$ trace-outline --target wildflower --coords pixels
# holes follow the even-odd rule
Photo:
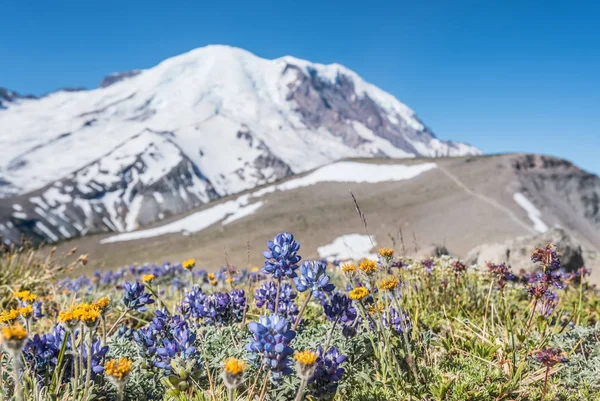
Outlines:
[[[59,322],[63,323],[67,329],[72,331],[76,328],[79,323],[79,319],[77,315],[72,311],[68,311],[64,312],[60,312],[59,317]]]
[[[534,352],[534,358],[541,364],[548,368],[550,368],[560,363],[564,363],[568,362],[567,354],[555,348],[548,348],[540,350]]]
[[[541,298],[541,302],[537,304],[537,309],[540,314],[546,319],[552,314],[558,303],[558,297],[556,293],[550,291],[546,291]]]
[[[122,383],[126,381],[131,371],[132,365],[132,361],[122,357],[118,360],[112,359],[106,362],[104,366],[104,371],[106,376],[118,382]]]
[[[364,287],[357,287],[350,291],[349,296],[352,300],[361,300],[369,295],[369,290]]]
[[[399,280],[394,276],[382,279],[379,283],[379,288],[383,290],[388,290],[390,291],[396,288],[399,284]]]
[[[102,314],[104,314],[110,305],[110,299],[106,297],[102,297],[93,303],[92,306],[96,309]]]
[[[78,306],[73,310],[74,316],[88,327],[92,328],[96,326],[100,317],[100,312],[95,308],[91,305],[87,304],[82,304]]]
[[[431,275],[434,269],[434,263],[433,259],[429,258],[431,259],[427,259],[421,262],[421,264],[425,270],[426,273]]]
[[[330,321],[338,321],[345,325],[353,323],[357,318],[357,314],[356,310],[352,305],[350,298],[346,295],[341,293],[335,293],[329,302],[325,303],[323,306],[325,314]]]
[[[3,327],[0,333],[0,342],[6,346],[9,351],[16,352],[21,350],[27,337],[27,332],[25,328],[19,324]]]
[[[296,360],[298,369],[298,376],[304,380],[308,380],[313,374],[316,368],[316,362],[319,354],[309,350],[294,353],[294,359]]]
[[[371,304],[368,308],[368,313],[371,314],[379,313],[383,313],[385,309],[385,307],[382,302],[378,302],[374,304]]]
[[[355,264],[351,263],[345,263],[347,264],[343,264],[341,267],[342,272],[347,273],[351,273],[355,272],[357,268]]]
[[[27,306],[19,308],[18,311],[18,312],[23,318],[28,319],[34,314],[34,310],[32,306],[31,305],[27,305]]]
[[[256,266],[255,266],[251,268],[251,272],[256,273],[260,271],[260,268]]]
[[[390,248],[380,248],[378,251],[378,255],[385,258],[391,258],[394,254],[394,250]]]
[[[257,307],[261,308],[266,304],[269,311],[285,316],[294,321],[299,312],[294,300],[297,295],[293,290],[292,286],[288,283],[284,282],[280,285],[278,310],[275,311],[276,298],[277,294],[277,285],[271,281],[267,281],[261,286],[256,289],[254,297]]]
[[[286,319],[276,314],[272,314],[269,316],[261,316],[258,322],[252,322],[247,325],[253,336],[253,340],[246,347],[248,351],[255,355],[255,357],[261,360],[263,365],[271,371],[273,379],[277,381],[283,376],[288,375],[292,373],[291,362],[288,357],[293,354],[293,350],[289,345],[296,335],[295,331],[291,330],[291,325]]]
[[[451,270],[456,274],[454,275],[458,275],[466,271],[467,269],[466,265],[462,262],[458,260],[457,260],[450,264],[450,266]]]
[[[543,266],[545,271],[548,270],[554,270],[559,269],[561,265],[559,255],[556,246],[548,243],[545,247],[536,248],[531,255],[531,260],[535,263],[541,263]]]
[[[266,260],[263,269],[264,274],[272,274],[274,278],[278,279],[284,277],[292,278],[296,277],[295,271],[298,267],[297,263],[302,259],[297,253],[300,247],[299,243],[294,240],[294,236],[289,232],[280,233],[271,241],[267,242],[268,251],[262,252]]]
[[[504,263],[498,265],[492,263],[488,263],[487,265],[489,273],[493,275],[496,279],[498,283],[498,289],[502,290],[505,286],[507,281],[514,280],[515,276],[510,270],[510,268]]]
[[[233,316],[235,321],[241,322],[243,318],[244,313],[246,309],[246,298],[245,291],[241,289],[237,289],[230,292],[231,306],[231,312]]]
[[[109,350],[109,346],[102,346],[101,341],[96,341],[92,346],[91,353],[92,357],[91,362],[91,378],[95,377],[95,375],[104,371],[104,366],[101,364]],[[83,361],[85,366],[87,366],[87,360],[89,352],[88,349],[88,345],[86,345],[82,352]]]
[[[189,259],[187,260],[186,260],[182,263],[182,267],[187,270],[190,271],[194,268],[196,264],[195,259]]]
[[[155,301],[151,297],[151,295],[145,292],[145,287],[137,282],[132,283],[125,283],[125,289],[123,298],[123,302],[127,308],[141,312],[145,312],[147,310],[146,305],[153,304]]]
[[[19,317],[20,316],[19,311],[15,309],[11,309],[11,310],[0,313],[0,323],[10,324],[15,322]]]
[[[234,284],[235,282],[235,278],[233,277],[227,277],[226,279],[226,283],[229,284]]]
[[[29,291],[28,290],[25,290],[14,293],[14,297],[19,300],[25,302],[30,303],[34,302],[37,298],[37,296],[33,294]]]
[[[391,326],[397,334],[402,334],[408,332],[412,329],[412,324],[410,320],[408,315],[403,313],[398,312],[398,310],[392,306],[389,311],[389,323],[388,320],[388,315],[384,314],[382,318],[384,326],[389,327]]]
[[[144,282],[151,283],[155,277],[155,275],[153,274],[147,274],[142,276],[142,279]]]
[[[371,274],[377,271],[378,267],[376,261],[369,259],[364,259],[360,262],[359,267],[363,272],[367,274]]]
[[[196,340],[196,334],[190,330],[186,322],[183,321],[176,324],[174,328],[170,328],[173,334],[173,339],[171,340],[164,338],[163,341],[163,346],[156,349],[156,353],[159,358],[154,364],[158,367],[167,370],[173,369],[170,363],[172,359],[177,358],[183,361],[190,361],[194,360],[196,353],[196,347],[193,345]]]
[[[208,273],[207,276],[207,278],[211,281],[215,280],[215,274],[211,273]]]
[[[243,372],[247,369],[246,363],[241,360],[232,357],[225,360],[223,368],[222,378],[225,385],[228,389],[234,389],[238,387],[242,384],[243,380]]]
[[[317,297],[320,291],[330,292],[335,288],[334,284],[330,283],[330,278],[326,273],[326,264],[321,261],[305,261],[300,267],[300,275],[294,278],[296,288],[299,292],[303,292],[307,290],[311,290],[312,296]]]
[[[48,385],[52,377],[52,374],[58,364],[58,360],[66,335],[65,329],[59,325],[55,325],[51,333],[40,335],[36,333],[32,339],[28,339],[23,349],[23,355],[28,366],[37,376],[41,383]],[[69,355],[70,346],[70,342],[67,342],[66,347],[67,353],[64,355]]]
[[[309,380],[312,395],[318,399],[331,399],[337,391],[338,383],[342,378],[345,371],[340,365],[346,360],[346,356],[340,354],[336,347],[332,347],[325,351],[319,345],[318,350],[318,357],[316,363],[316,368],[313,375]]]

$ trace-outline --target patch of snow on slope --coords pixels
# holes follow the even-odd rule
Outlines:
[[[226,225],[245,217],[253,214],[264,205],[264,201],[260,201],[253,204],[242,207],[225,219],[221,224]]]
[[[358,260],[366,257],[369,258],[376,258],[375,254],[370,253],[376,243],[373,235],[369,240],[369,236],[360,234],[347,234],[336,238],[332,243],[319,247],[317,251],[320,257],[329,260],[338,260],[342,261],[353,260]]]
[[[226,202],[189,215],[171,223],[154,228],[126,233],[113,236],[103,239],[100,243],[107,243],[140,239],[185,231],[190,232],[198,232],[226,218],[221,224],[228,224],[240,218],[245,217],[255,212],[265,204],[261,201],[248,205],[251,199],[259,198],[272,192],[291,190],[325,182],[354,183],[376,183],[388,181],[400,181],[413,178],[422,173],[437,167],[436,163],[427,163],[412,165],[406,165],[394,164],[382,165],[354,162],[339,162],[318,169],[306,176],[289,180],[280,184],[269,186]]]
[[[529,201],[523,194],[519,193],[515,193],[513,197],[516,202],[527,212],[528,216],[534,224],[533,228],[537,231],[541,233],[548,231],[548,227],[541,219],[541,213],[532,202]]]

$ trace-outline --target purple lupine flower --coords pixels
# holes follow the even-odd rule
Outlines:
[[[284,277],[292,278],[296,277],[295,271],[298,267],[297,263],[302,259],[297,253],[300,247],[299,243],[294,240],[294,237],[291,233],[285,232],[277,234],[273,241],[268,241],[267,245],[269,250],[262,253],[266,260],[262,271],[267,274],[272,274],[274,278],[278,279]]]
[[[242,321],[247,305],[247,303],[244,289],[235,289],[230,292],[231,304],[231,310],[234,320],[238,322]]]
[[[140,347],[142,352],[142,356],[154,356],[156,352],[158,341],[156,332],[147,326],[146,328],[141,328],[133,333],[133,338],[135,343]]]
[[[357,312],[353,305],[352,300],[347,295],[338,292],[334,294],[329,302],[323,304],[324,312],[327,318],[331,321],[337,321],[343,324],[344,326],[353,324],[357,318]]]
[[[104,371],[103,364],[104,359],[109,349],[109,346],[102,346],[100,341],[96,341],[92,347],[92,357],[91,364],[92,368],[91,377],[94,378],[96,374],[100,373]],[[83,357],[84,366],[87,366],[88,351],[87,345],[83,347],[82,355]]]
[[[42,309],[43,305],[41,301],[34,301],[32,305],[33,311],[33,318],[34,320],[38,320],[45,316],[44,315]]]
[[[300,274],[294,278],[296,289],[300,292],[310,290],[313,297],[317,297],[321,291],[326,292],[331,292],[335,287],[333,283],[330,283],[330,278],[326,273],[326,262],[318,261],[305,261],[300,267]]]
[[[171,370],[171,361],[175,358],[181,359],[182,361],[193,359],[196,353],[196,348],[194,344],[196,337],[195,333],[191,331],[185,322],[176,323],[176,327],[172,330],[173,338],[171,339],[163,338],[161,347],[156,348],[156,353],[157,357],[153,364],[162,369]]]
[[[278,313],[292,320],[299,313],[294,301],[297,295],[293,290],[292,286],[289,283],[283,282],[280,287]],[[267,281],[260,287],[256,289],[254,297],[257,307],[261,308],[266,304],[268,310],[274,313],[277,294],[277,285],[271,281]]]
[[[189,318],[190,316],[197,319],[202,318],[203,308],[204,310],[203,304],[206,297],[206,294],[203,293],[201,287],[195,286],[185,293],[182,303],[179,305],[178,310],[185,316]]]
[[[339,381],[341,380],[345,371],[340,365],[346,360],[346,356],[340,354],[336,347],[331,347],[326,353],[319,345],[318,350],[319,355],[316,362],[316,368],[314,374],[309,380],[310,389],[313,396],[318,399],[331,399],[337,391]]]
[[[271,371],[273,380],[278,381],[281,377],[292,373],[292,361],[288,358],[293,354],[293,350],[289,345],[296,335],[295,331],[291,330],[291,324],[284,318],[276,314],[272,314],[269,316],[261,316],[258,322],[252,322],[247,325],[253,335],[253,339],[250,343],[246,345],[246,349],[258,360],[260,360],[265,367]]]
[[[123,301],[124,305],[128,308],[140,312],[144,312],[147,310],[146,305],[152,304],[155,302],[152,298],[151,294],[145,292],[145,286],[137,282],[132,283],[125,283],[125,288],[124,292]]]
[[[41,384],[49,384],[48,381],[52,379],[52,374],[57,365],[60,352],[63,346],[64,341],[66,341],[66,351],[71,350],[71,342],[67,340],[67,336],[65,328],[57,324],[50,333],[41,335],[35,334],[32,338],[28,339],[23,349],[23,356],[27,365],[37,376]],[[68,351],[64,357],[64,369],[70,368],[71,355]]]
[[[411,330],[412,324],[410,320],[408,315],[404,313],[400,313],[396,308],[390,306],[389,313],[389,323],[388,320],[388,316],[385,312],[382,317],[384,326],[389,327],[391,326],[397,334],[402,334]]]
[[[203,301],[201,304],[200,313],[201,317],[205,319],[206,322],[213,323],[218,323],[220,324],[225,323],[229,320],[230,304],[230,295],[227,293],[216,292],[205,296]]]

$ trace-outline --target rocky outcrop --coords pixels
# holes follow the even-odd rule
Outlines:
[[[503,243],[491,244],[485,244],[478,246],[469,252],[466,258],[467,264],[475,264],[479,266],[485,266],[486,262],[499,263],[507,263],[517,272],[522,270],[529,271],[536,270],[538,267],[531,262],[531,253],[535,248],[544,246],[549,243],[556,245],[560,253],[562,265],[566,271],[573,272],[585,265],[583,249],[580,244],[573,239],[567,232],[559,228],[554,228],[540,235],[520,237]]]

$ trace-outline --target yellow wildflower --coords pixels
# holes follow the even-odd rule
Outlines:
[[[218,281],[216,280],[211,280],[210,283],[212,286],[216,286],[218,285]]]
[[[356,300],[361,300],[369,295],[369,291],[367,288],[363,287],[357,287],[350,291],[349,296],[351,299]]]
[[[392,257],[394,253],[394,250],[390,248],[380,248],[378,251],[379,256],[387,258]]]
[[[27,305],[27,306],[19,308],[18,311],[18,313],[27,319],[28,318],[34,313],[33,309],[31,305]]]
[[[28,334],[25,328],[19,324],[3,327],[0,333],[0,343],[4,344],[7,348],[13,352],[17,352],[21,350],[23,346]]]
[[[207,277],[209,280],[213,280],[215,279],[215,275],[213,273],[209,273],[208,272]]]
[[[297,362],[303,365],[311,366],[314,365],[318,357],[318,354],[312,351],[308,350],[303,350],[305,351],[297,352],[293,355]]]
[[[232,277],[228,277],[226,280],[226,283],[229,284],[233,284],[235,281],[236,280]]]
[[[260,268],[255,266],[256,267],[252,267],[251,270],[251,272],[255,272],[253,273],[259,272]]]
[[[90,326],[94,325],[98,320],[100,316],[100,311],[92,305],[88,304],[80,304],[74,308],[73,313],[76,318],[87,325]]]
[[[351,263],[345,263],[347,264],[343,264],[341,267],[342,272],[347,273],[355,272],[357,267],[356,266],[355,264]]]
[[[15,321],[19,316],[20,315],[18,310],[12,309],[9,311],[7,311],[0,313],[0,323],[9,323],[9,324]]]
[[[183,268],[187,270],[192,270],[195,266],[196,263],[194,258],[186,260],[182,263]]]
[[[104,313],[110,304],[110,299],[107,297],[102,297],[91,305],[101,313]]]
[[[155,277],[155,275],[153,274],[146,274],[142,276],[142,281],[150,283]]]
[[[104,371],[107,376],[116,380],[120,382],[125,380],[130,373],[132,365],[132,361],[122,357],[118,360],[112,359],[106,362],[104,366]]]
[[[364,259],[360,262],[359,267],[364,273],[369,274],[373,273],[374,272],[378,269],[376,261],[369,259]]]
[[[238,375],[242,373],[246,368],[247,367],[245,362],[241,360],[232,357],[227,359],[224,363],[224,371],[230,374],[234,375]]]
[[[379,313],[383,313],[385,309],[385,308],[383,304],[384,303],[378,302],[377,303],[369,306],[368,311],[370,314]]]
[[[398,286],[399,282],[399,281],[396,277],[392,276],[387,278],[382,279],[379,283],[379,288],[383,290],[392,290]]]
[[[33,302],[37,299],[36,295],[27,290],[23,290],[23,291],[16,292],[14,293],[14,297],[24,302],[29,302],[29,303]]]

